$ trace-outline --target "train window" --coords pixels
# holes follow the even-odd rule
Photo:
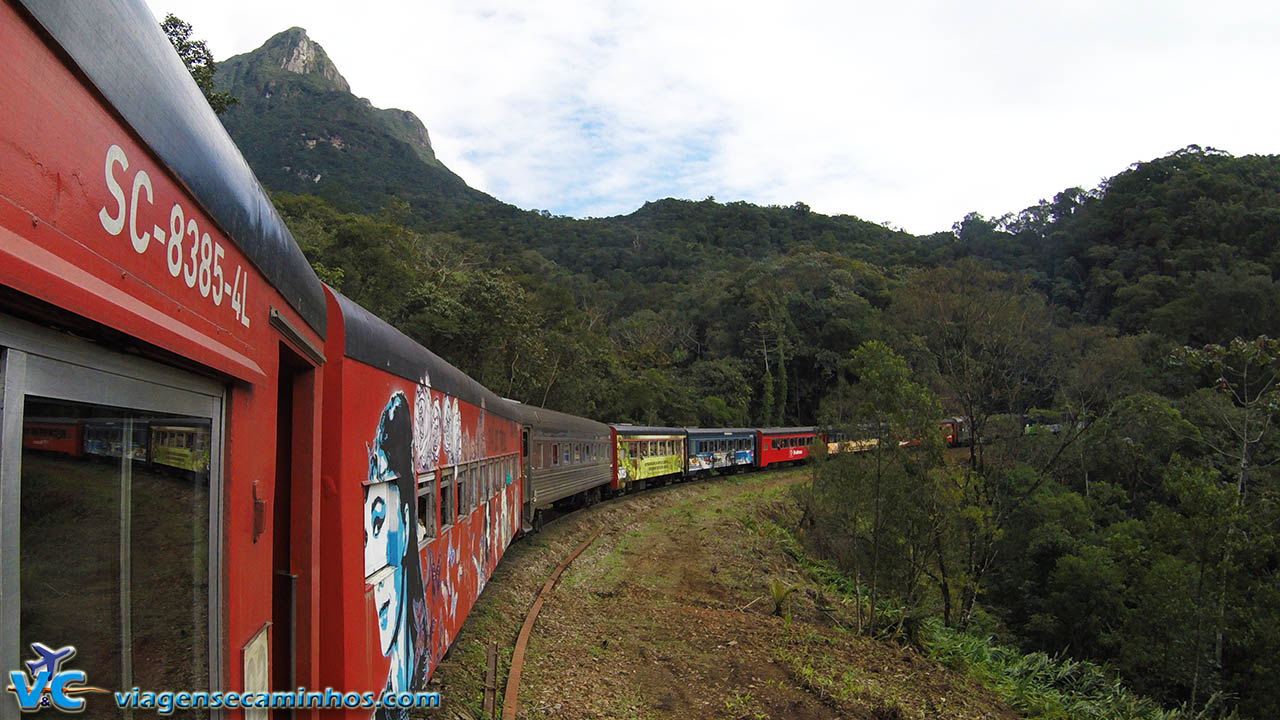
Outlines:
[[[436,496],[436,474],[432,472],[418,476],[417,501],[417,519],[419,527],[419,540],[437,537]]]
[[[559,448],[558,444],[552,444],[552,465],[559,465]]]
[[[9,508],[16,526],[13,546],[6,548],[22,581],[17,599],[20,606],[14,646],[72,637],[77,650],[74,666],[104,687],[209,687],[211,557],[210,518],[217,496],[210,439],[214,417],[195,417],[27,395],[19,416],[25,424],[20,459],[14,458],[21,503]],[[165,437],[181,438],[188,443],[179,449],[164,444]],[[67,381],[66,392],[80,392],[82,387]],[[93,392],[111,393],[105,382]]]
[[[456,520],[459,522],[466,517],[468,510],[467,488],[468,480],[468,468],[464,465],[459,468],[455,489],[456,497]]]
[[[444,469],[440,475],[440,521],[442,530],[453,524],[454,507],[453,496],[453,485],[450,479],[450,469]]]
[[[464,507],[465,513],[469,514],[476,507],[479,483],[482,466],[478,463],[474,463],[469,466],[467,484],[467,501]]]
[[[465,483],[466,495],[466,502],[460,505],[464,514],[469,514],[476,506],[476,499],[478,484],[480,473],[480,465],[477,463],[473,463],[468,466],[467,478]]]

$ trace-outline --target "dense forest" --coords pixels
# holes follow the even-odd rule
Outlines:
[[[417,118],[356,99],[316,44],[307,48],[316,66],[286,73],[290,48],[310,40],[297,27],[224,64],[217,88],[241,99],[222,116],[321,278],[504,396],[610,422],[715,426],[819,424],[878,441],[872,451],[814,462],[797,537],[855,580],[863,633],[921,644],[938,626],[1063,658],[1054,673],[1084,682],[1078,659],[1093,662],[1176,717],[1280,717],[1280,389],[1280,244],[1280,156],[1241,157],[1195,145],[1130,167],[1092,189],[1070,188],[1032,207],[996,219],[969,213],[948,231],[919,237],[851,217],[815,214],[805,204],[763,207],[737,202],[657,200],[624,217],[575,219],[519,209],[473,190],[439,163]],[[1152,716],[1136,706],[1026,711],[1049,717]],[[964,447],[943,449],[936,423],[952,415],[965,420]]]
[[[834,459],[817,470],[802,537],[868,588],[868,633],[901,633],[926,617],[992,635],[1011,644],[1105,663],[1139,691],[1170,707],[1259,718],[1280,715],[1280,566],[1276,415],[1280,312],[1280,254],[1269,240],[1280,228],[1280,160],[1189,148],[1127,169],[1091,192],[1072,188],[1035,207],[996,220],[969,214],[950,233],[918,238],[850,218],[821,216],[798,204],[785,208],[662,199],[622,218],[574,220],[492,204],[447,227],[420,222],[402,200],[371,214],[341,212],[315,196],[280,194],[278,206],[323,278],[506,396],[608,421],[710,426],[824,424],[883,437],[879,451]],[[944,414],[966,418],[972,447],[947,454],[929,442],[899,448],[894,438],[926,437]]]

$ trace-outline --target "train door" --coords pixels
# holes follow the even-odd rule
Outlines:
[[[533,526],[532,491],[532,481],[531,474],[533,470],[530,455],[530,426],[521,426],[521,471],[520,475],[522,484],[521,488],[522,508],[522,532],[526,533],[531,531]],[[541,445],[539,445],[539,452],[541,455]]]
[[[107,689],[204,689],[222,686],[220,644],[222,459],[225,388],[216,382],[0,315],[0,656],[5,670],[82,670],[85,686]],[[67,426],[93,425],[102,450],[85,454],[84,449],[23,447],[23,424],[36,421]],[[84,717],[121,717],[112,696],[89,692],[48,699],[84,703]],[[0,718],[19,717],[19,694],[6,692],[0,703]]]

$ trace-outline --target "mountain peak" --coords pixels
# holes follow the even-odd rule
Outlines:
[[[369,100],[357,97],[322,47],[299,26],[273,35],[259,49],[219,61],[214,80],[216,89],[233,94],[241,101],[219,117],[264,185],[278,191],[348,197],[363,212],[374,212],[397,198],[429,208],[457,208],[474,203],[492,203],[494,199],[473,189],[436,159],[426,126],[411,111],[375,108]]]
[[[305,29],[298,27],[292,27],[268,39],[264,45],[253,53],[277,69],[315,79],[328,89],[350,92],[350,85],[340,73],[320,44],[309,38]]]

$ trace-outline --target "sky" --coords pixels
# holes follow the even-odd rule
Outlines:
[[[937,2],[645,0],[447,0],[336,2],[330,0],[146,0],[158,19],[170,11],[191,24],[218,60],[257,48],[275,33],[297,25],[324,48],[356,93],[379,107],[410,109],[427,125],[437,157],[470,185],[519,207],[578,217],[619,216],[663,197],[789,206],[799,201],[824,214],[846,214],[919,234],[948,230],[970,211],[997,218],[1076,186],[1090,189],[1131,165],[1195,144],[1241,155],[1279,153],[1280,14],[1272,2],[1119,0]]]

